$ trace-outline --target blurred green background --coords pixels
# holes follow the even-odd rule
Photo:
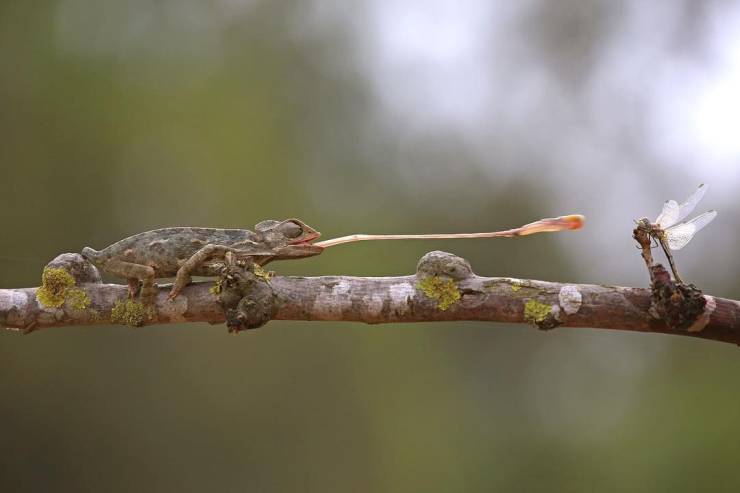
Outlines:
[[[329,238],[354,233],[469,232],[508,228],[547,216],[581,212],[589,218],[584,231],[511,240],[374,243],[341,246],[313,259],[272,265],[281,274],[408,275],[424,252],[440,248],[468,258],[478,274],[646,287],[648,278],[631,236],[634,217],[656,216],[664,199],[683,199],[704,180],[712,187],[700,209],[718,208],[719,218],[676,257],[684,277],[714,295],[740,299],[737,268],[740,168],[740,5],[729,1],[421,1],[99,0],[0,3],[0,222],[0,288],[38,286],[43,265],[59,253],[102,247],[132,233],[173,224],[249,228],[266,218],[300,217]],[[134,329],[110,326],[49,330],[26,337],[0,331],[0,491],[683,491],[740,489],[740,391],[740,351],[729,345],[672,336],[566,328],[544,333],[528,326],[487,323],[385,325],[273,322],[267,328],[233,337],[223,327],[198,324]]]

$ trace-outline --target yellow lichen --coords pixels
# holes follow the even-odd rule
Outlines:
[[[255,263],[254,265],[253,263],[253,271],[256,276],[264,279],[265,281],[269,283],[269,280],[273,277],[275,273],[272,271],[267,271],[261,266]]]
[[[437,301],[437,307],[441,310],[445,310],[460,300],[461,296],[456,284],[452,279],[443,278],[436,276],[430,276],[423,279],[417,283],[417,287],[428,297]]]
[[[83,290],[75,287],[67,289],[66,294],[67,300],[72,308],[79,310],[84,310],[88,308],[91,304],[91,300]]]
[[[210,287],[208,291],[212,294],[217,295],[221,293],[223,286],[223,280],[221,279],[217,279],[212,287]]]
[[[551,314],[552,310],[549,304],[539,302],[539,301],[533,299],[527,301],[524,306],[524,317],[525,321],[538,325],[546,321],[546,320]]]
[[[46,307],[60,308],[67,300],[71,307],[78,310],[85,310],[91,303],[90,299],[82,289],[75,287],[76,283],[74,277],[63,268],[46,267],[43,272],[41,285],[36,292],[36,296],[40,304]]]
[[[511,287],[512,291],[517,292],[521,290],[522,286],[522,285],[516,282],[512,282]]]
[[[146,321],[153,316],[153,310],[142,303],[128,299],[124,301],[120,300],[116,301],[111,311],[110,320],[114,323],[136,327],[144,325]]]

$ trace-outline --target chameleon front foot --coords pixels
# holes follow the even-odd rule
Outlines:
[[[178,271],[178,272],[172,287],[168,296],[168,301],[173,301],[188,284],[190,283],[191,279],[189,275],[182,273],[182,270]]]

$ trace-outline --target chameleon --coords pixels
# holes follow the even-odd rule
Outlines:
[[[310,243],[320,237],[320,233],[300,220],[292,218],[281,221],[266,220],[256,224],[254,230],[192,227],[170,227],[143,232],[123,239],[99,251],[86,247],[81,250],[82,256],[104,272],[128,280],[129,296],[133,298],[140,294],[143,302],[152,303],[157,291],[154,280],[159,278],[176,277],[167,299],[174,300],[191,279],[191,275],[206,276],[217,276],[229,256],[241,261],[248,260],[260,266],[275,260],[304,258],[318,255],[323,251],[323,247]]]
[[[81,255],[105,272],[128,279],[129,294],[133,299],[140,291],[143,301],[152,302],[157,291],[154,282],[156,278],[176,277],[168,297],[172,301],[190,281],[191,275],[218,276],[222,268],[234,258],[238,261],[249,261],[261,267],[274,260],[297,259],[319,255],[326,248],[340,244],[366,240],[421,239],[513,237],[539,233],[581,229],[584,219],[582,215],[574,214],[539,220],[514,229],[483,233],[426,234],[415,235],[376,235],[358,234],[311,243],[322,235],[300,220],[293,218],[281,221],[265,220],[255,225],[255,230],[184,227],[163,228],[137,234],[119,241],[100,251],[87,247],[82,249]]]

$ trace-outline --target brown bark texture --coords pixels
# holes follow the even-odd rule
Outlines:
[[[448,253],[435,251],[427,254],[421,259],[414,275],[380,278],[340,276],[303,277],[276,277],[254,281],[269,292],[269,310],[262,307],[269,319],[361,322],[370,324],[445,321],[477,321],[531,324],[543,330],[568,327],[579,327],[674,334],[740,344],[740,302],[706,295],[703,309],[685,330],[671,327],[656,313],[654,289],[565,283],[474,275],[468,261]],[[74,282],[48,286],[46,279],[40,288],[0,289],[0,326],[28,333],[52,327],[118,324],[137,326],[190,322],[224,323],[228,318],[220,292],[212,281],[191,283],[173,302],[167,299],[169,286],[160,286],[154,306],[147,306],[129,299],[128,286],[102,283],[96,269],[76,254],[63,254],[47,266],[69,272]]]

